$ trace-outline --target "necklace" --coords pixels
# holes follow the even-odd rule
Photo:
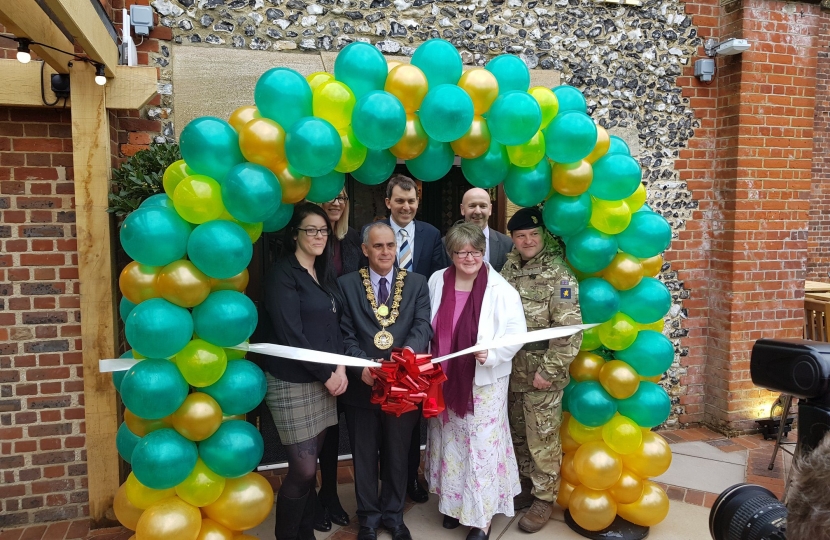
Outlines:
[[[394,324],[399,314],[398,310],[402,296],[402,291],[404,279],[406,275],[406,270],[399,269],[396,276],[394,292],[392,297],[393,301],[390,312],[388,307],[384,304],[379,307],[372,287],[367,268],[361,268],[360,272],[366,292],[366,296],[374,314],[382,328],[374,337],[374,343],[377,348],[383,350],[391,348],[394,342],[394,338],[391,333],[386,330],[387,327]]]

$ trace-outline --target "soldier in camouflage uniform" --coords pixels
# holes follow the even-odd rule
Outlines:
[[[531,533],[539,531],[549,519],[559,489],[562,452],[559,430],[562,420],[562,393],[569,380],[569,366],[578,352],[582,337],[580,332],[570,337],[526,344],[514,357],[509,389],[509,417],[514,446],[522,480],[522,493],[513,500],[516,509],[532,507],[519,522],[520,529]],[[507,224],[516,248],[509,254],[501,275],[520,293],[529,331],[558,326],[581,324],[577,280],[565,262],[562,250],[554,238],[544,229],[541,211],[534,207],[520,209]]]

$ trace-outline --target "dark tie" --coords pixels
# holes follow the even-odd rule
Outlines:
[[[378,294],[378,299],[380,304],[385,304],[388,298],[389,294],[388,286],[387,285],[388,281],[385,277],[381,277],[379,281]]]

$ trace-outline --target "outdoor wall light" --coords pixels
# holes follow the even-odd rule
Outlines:
[[[25,64],[30,62],[31,58],[31,54],[29,48],[31,41],[27,39],[23,38],[18,38],[18,49],[16,55],[17,60]]]
[[[105,65],[89,58],[85,56],[79,56],[72,52],[64,51],[60,49],[22,37],[14,37],[6,35],[0,35],[0,37],[4,37],[18,43],[18,48],[16,57],[18,61],[25,64],[31,62],[31,56],[30,47],[34,45],[53,50],[72,57],[72,60],[86,62],[96,67],[95,82],[100,86],[106,85],[107,81],[105,70]],[[69,63],[71,67],[71,60]]]
[[[107,81],[104,68],[106,67],[102,64],[96,64],[96,72],[95,81],[97,85],[101,86],[106,85]]]
[[[705,41],[704,46],[706,54],[710,57],[734,55],[739,54],[751,48],[747,39],[735,38],[731,38],[721,43],[714,39],[710,38]]]

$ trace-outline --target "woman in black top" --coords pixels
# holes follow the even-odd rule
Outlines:
[[[362,253],[359,233],[348,225],[350,209],[349,199],[345,187],[336,198],[320,205],[325,212],[333,231],[332,245],[333,255],[333,261],[337,277],[358,270]]]
[[[314,509],[316,505],[315,478],[317,458],[326,436],[326,428],[337,423],[336,397],[344,392],[347,386],[345,367],[286,359],[272,359],[268,364],[266,402],[271,412],[288,457],[288,471],[278,493],[275,532],[276,540],[313,540]],[[339,327],[340,312],[337,287],[331,261],[331,227],[323,210],[314,204],[306,203],[297,206],[286,229],[283,247],[285,254],[277,260],[267,277],[265,295],[266,308],[273,324],[275,341],[279,344],[339,354],[343,353],[343,342]]]

